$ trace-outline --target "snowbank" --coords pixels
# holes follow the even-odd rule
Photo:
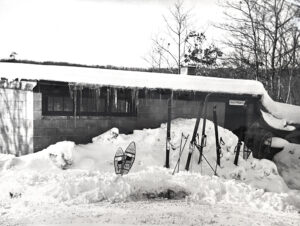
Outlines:
[[[151,199],[167,197],[174,198],[184,198],[190,202],[210,204],[212,205],[217,202],[232,203],[239,205],[248,205],[259,209],[287,211],[295,209],[295,204],[288,200],[289,196],[284,193],[281,194],[266,192],[262,189],[256,189],[246,184],[237,182],[233,180],[225,180],[217,177],[203,176],[198,173],[193,173],[181,172],[172,176],[168,170],[160,167],[150,167],[139,172],[131,173],[123,177],[115,175],[111,173],[102,173],[98,171],[66,170],[59,173],[44,174],[37,172],[31,174],[21,173],[17,175],[10,174],[3,178],[6,182],[0,185],[1,189],[0,197],[3,202],[12,200],[8,193],[14,194],[14,202],[19,205],[36,205],[44,203],[54,204],[63,202],[68,205],[91,203],[103,201],[118,202]]]
[[[264,90],[263,93],[261,103],[262,101],[262,105],[268,113],[269,113],[275,118],[285,120],[287,124],[293,125],[294,124],[300,124],[300,116],[299,118],[300,110],[300,106],[277,102],[272,100],[270,96],[268,94],[266,90]]]
[[[271,143],[271,147],[273,148],[277,148],[282,149],[287,145],[290,143],[286,140],[282,138],[278,137],[272,137]]]
[[[263,118],[266,123],[275,129],[287,131],[294,131],[296,128],[293,126],[287,124],[286,120],[282,119],[279,119],[275,117],[271,114],[265,112],[261,110],[261,113]]]
[[[240,156],[238,168],[233,163],[235,146],[238,138],[228,130],[219,127],[219,134],[225,142],[222,148],[221,167],[217,168],[218,177],[213,176],[213,172],[205,161],[198,165],[199,154],[195,151],[192,159],[191,172],[185,172],[184,168],[188,152],[189,139],[183,153],[180,165],[180,172],[172,175],[173,169],[178,158],[179,149],[181,138],[181,133],[191,134],[196,120],[177,119],[172,122],[171,142],[172,146],[170,160],[171,170],[163,169],[165,152],[166,124],[162,124],[160,128],[139,130],[130,135],[119,134],[117,129],[115,128],[93,139],[93,143],[85,145],[76,145],[72,142],[60,142],[38,153],[20,157],[9,157],[0,164],[0,202],[9,202],[13,201],[21,205],[27,205],[43,203],[59,203],[63,202],[67,204],[86,203],[105,201],[115,202],[155,198],[183,198],[192,202],[202,202],[212,204],[218,202],[243,203],[260,208],[282,210],[286,211],[300,207],[300,195],[295,191],[292,199],[289,190],[277,171],[275,164],[267,160],[258,160],[251,158],[245,162]],[[113,158],[118,147],[126,148],[131,141],[135,141],[137,149],[136,161],[130,173],[122,177],[114,175]],[[207,120],[207,145],[204,149],[204,155],[214,168],[215,167],[216,155],[213,123]]]
[[[283,150],[275,155],[273,159],[277,166],[280,174],[284,179],[288,186],[293,189],[297,189],[300,190],[300,145],[290,143],[284,140],[283,141],[281,140],[280,144],[283,148]]]
[[[66,167],[66,162],[72,162],[73,155],[72,154],[75,146],[75,142],[66,141],[60,142],[54,145],[51,145],[47,148],[40,152],[19,157],[14,157],[13,155],[9,155],[1,164],[2,155],[0,155],[0,172],[4,173],[9,170],[16,172],[23,171],[38,171],[44,173],[44,172],[61,170],[59,169]]]

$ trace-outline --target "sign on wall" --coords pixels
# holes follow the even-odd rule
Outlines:
[[[236,106],[244,106],[245,104],[245,100],[229,100],[229,105]]]

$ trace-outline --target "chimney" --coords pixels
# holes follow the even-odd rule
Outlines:
[[[180,74],[183,75],[196,75],[196,66],[194,65],[189,65],[185,66],[182,66],[181,69]]]

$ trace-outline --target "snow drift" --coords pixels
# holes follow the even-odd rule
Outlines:
[[[275,139],[275,144],[283,148],[283,150],[275,155],[274,157],[274,161],[278,167],[278,171],[285,181],[290,188],[300,190],[300,145],[298,144],[289,143],[288,141],[281,139],[276,139],[272,138],[272,144]]]
[[[291,192],[279,175],[275,164],[267,160],[258,160],[251,158],[245,162],[240,156],[238,168],[233,163],[235,146],[238,138],[228,130],[219,127],[219,133],[225,143],[222,147],[221,167],[217,168],[217,173],[220,177],[213,176],[213,172],[205,162],[198,166],[199,154],[195,151],[192,159],[191,172],[184,172],[184,167],[188,151],[188,144],[183,153],[180,166],[180,172],[172,175],[173,168],[177,160],[182,132],[186,135],[192,132],[196,120],[177,119],[172,122],[172,131],[171,136],[172,146],[170,162],[172,166],[170,170],[163,168],[165,152],[166,124],[162,124],[160,128],[152,129],[136,130],[130,135],[119,134],[117,129],[115,128],[93,139],[93,143],[85,145],[76,145],[72,142],[66,141],[57,143],[38,153],[20,157],[0,155],[0,202],[15,202],[19,204],[31,205],[43,203],[60,203],[73,204],[97,202],[103,201],[118,202],[155,198],[184,198],[188,201],[212,204],[218,202],[243,203],[259,208],[289,211],[300,208],[300,196],[298,191]],[[131,141],[135,141],[137,148],[136,161],[130,173],[123,177],[114,175],[113,158],[118,147],[125,148]],[[213,122],[207,121],[207,145],[204,149],[204,155],[215,168],[216,154]]]

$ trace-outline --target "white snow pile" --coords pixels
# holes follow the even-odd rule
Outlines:
[[[281,119],[277,118],[271,114],[265,112],[261,110],[261,113],[264,120],[267,124],[276,129],[288,131],[292,131],[296,129],[294,126],[288,124],[285,119]]]
[[[289,143],[289,142],[283,139],[279,138],[273,138],[272,141],[272,146],[276,145],[281,148],[283,148],[283,150],[275,155],[274,157],[274,161],[278,167],[278,171],[285,181],[290,188],[300,190],[300,145],[298,144]]]
[[[190,172],[184,171],[192,131],[195,123],[195,119],[177,119],[172,122],[171,131],[172,147],[170,159],[171,169],[163,169],[165,153],[166,124],[162,124],[160,128],[139,130],[130,135],[119,134],[118,129],[115,128],[93,139],[93,143],[85,145],[76,145],[72,142],[65,141],[57,143],[38,153],[20,157],[0,155],[0,204],[10,202],[23,205],[30,205],[46,203],[62,203],[70,204],[87,203],[103,201],[118,202],[154,198],[172,198],[177,199],[184,198],[190,202],[198,202],[212,204],[220,202],[247,204],[259,208],[287,211],[300,209],[300,192],[289,190],[284,181],[279,175],[275,164],[267,160],[258,160],[251,158],[245,161],[240,157],[238,168],[233,164],[234,150],[238,138],[228,130],[219,127],[219,133],[225,143],[222,147],[221,167],[216,168],[219,177],[213,176],[213,172],[205,161],[198,165],[199,151],[194,151],[191,165]],[[125,148],[131,141],[135,141],[137,149],[136,159],[130,173],[122,177],[114,174],[113,158],[118,147]],[[215,169],[216,154],[213,122],[207,121],[207,145],[204,149],[204,156]],[[172,175],[173,169],[177,161],[182,133],[190,136],[184,149],[180,163],[180,172]]]

